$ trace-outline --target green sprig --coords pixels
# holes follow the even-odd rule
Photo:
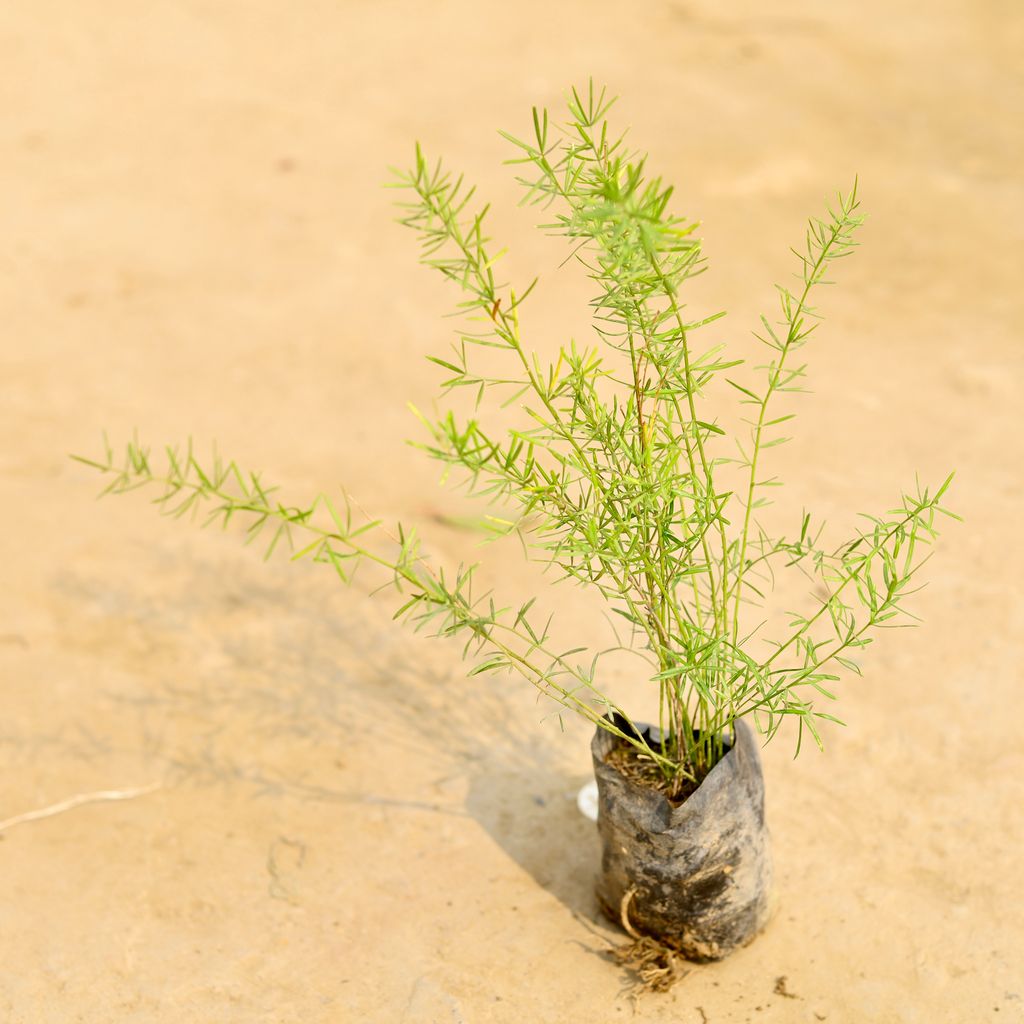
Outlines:
[[[757,520],[774,480],[763,469],[769,450],[785,442],[795,413],[775,409],[779,398],[804,389],[802,353],[821,319],[811,301],[837,261],[852,252],[860,218],[856,184],[807,229],[795,290],[780,286],[780,320],[762,319],[756,337],[770,351],[755,380],[743,379],[719,343],[694,348],[693,335],[723,315],[690,315],[682,299],[687,281],[706,268],[695,223],[671,212],[672,191],[608,124],[612,99],[592,86],[571,93],[564,125],[535,109],[527,141],[510,135],[527,202],[549,211],[544,229],[564,237],[596,287],[590,308],[597,345],[566,344],[549,364],[528,347],[519,315],[537,280],[517,291],[496,277],[500,256],[486,230],[488,210],[464,180],[416,150],[412,166],[391,183],[403,192],[400,220],[419,238],[421,262],[458,287],[460,324],[450,352],[430,358],[443,372],[443,393],[473,392],[477,408],[470,418],[450,407],[430,416],[415,410],[429,437],[418,445],[485,500],[518,509],[489,519],[493,533],[518,532],[528,552],[553,567],[560,577],[590,587],[631,627],[630,648],[645,656],[660,697],[661,742],[650,745],[598,685],[602,650],[558,650],[547,621],[535,617],[535,599],[507,608],[475,590],[473,565],[449,573],[429,567],[415,530],[355,516],[351,501],[318,496],[309,506],[287,506],[261,478],[215,456],[204,466],[191,450],[166,449],[158,471],[137,441],[85,463],[111,477],[104,494],[154,487],[161,512],[223,524],[243,520],[249,540],[330,566],[348,584],[361,564],[370,562],[400,596],[396,616],[438,636],[459,638],[475,673],[514,672],[559,704],[643,750],[661,768],[671,788],[702,777],[722,755],[736,719],[748,715],[768,739],[795,717],[798,752],[806,729],[820,746],[819,721],[839,721],[816,705],[834,700],[837,669],[860,673],[856,657],[880,629],[914,621],[904,604],[935,536],[951,476],[934,492],[920,487],[837,547],[822,545],[823,528],[805,512],[795,535],[777,538]],[[793,613],[782,637],[768,639],[740,624],[744,604],[764,602],[780,570],[804,572],[824,593],[814,611]],[[747,438],[737,437],[738,458],[721,450],[728,438],[710,404],[718,383],[729,384],[749,412]],[[520,422],[499,431],[485,422],[493,393],[495,406],[521,408]],[[496,372],[476,358],[481,348],[504,353],[507,367]]]

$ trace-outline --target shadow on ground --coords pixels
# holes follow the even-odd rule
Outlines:
[[[547,709],[510,698],[505,691],[523,683],[502,677],[469,679],[450,648],[411,636],[379,614],[366,614],[359,595],[339,594],[314,573],[227,556],[227,567],[215,572],[177,551],[148,549],[147,557],[169,561],[158,592],[135,580],[86,574],[64,575],[53,583],[64,647],[104,662],[105,696],[112,714],[136,716],[134,752],[105,746],[108,754],[136,754],[161,767],[168,784],[211,786],[242,785],[255,797],[281,797],[337,803],[357,802],[473,817],[514,862],[574,913],[594,920],[598,912],[592,890],[599,849],[595,828],[578,811],[574,797],[586,778],[567,769],[566,744],[573,741],[537,724]],[[401,795],[375,792],[348,770],[326,774],[317,767],[338,760],[357,741],[408,754],[434,776],[412,780]],[[437,793],[437,780],[459,782],[464,801]],[[62,733],[53,734],[49,745],[68,746]]]

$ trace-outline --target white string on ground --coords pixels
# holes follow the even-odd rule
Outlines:
[[[160,788],[161,783],[154,783],[148,786],[131,789],[98,791],[78,794],[49,806],[17,815],[0,822],[0,833],[14,826],[54,816],[88,803],[107,801],[114,801],[130,799],[150,793]]]

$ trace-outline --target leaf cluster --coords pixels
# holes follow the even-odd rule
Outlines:
[[[633,743],[662,768],[670,787],[703,776],[721,756],[735,720],[748,715],[769,739],[789,717],[797,720],[797,750],[806,729],[820,746],[821,701],[832,701],[838,669],[860,672],[855,659],[878,630],[910,619],[904,605],[924,564],[951,477],[933,490],[920,485],[837,546],[822,547],[822,528],[804,514],[793,536],[775,536],[758,518],[778,480],[765,469],[768,450],[784,443],[795,413],[776,404],[804,389],[807,368],[803,353],[821,321],[814,301],[837,261],[853,252],[861,219],[856,185],[807,226],[793,286],[778,286],[779,310],[754,333],[767,356],[751,369],[697,332],[722,316],[691,316],[682,298],[687,281],[706,267],[695,223],[672,212],[673,191],[609,125],[610,98],[592,86],[571,94],[564,124],[535,109],[527,138],[509,136],[526,204],[545,210],[545,230],[563,237],[592,282],[593,345],[570,341],[546,362],[528,344],[520,313],[537,280],[517,291],[496,275],[501,254],[487,233],[488,208],[465,181],[416,149],[411,169],[396,173],[401,222],[418,235],[421,262],[457,287],[459,325],[450,351],[431,360],[444,371],[443,392],[474,397],[472,412],[454,401],[431,415],[416,411],[427,432],[421,447],[481,498],[515,513],[490,519],[497,532],[517,532],[527,551],[565,579],[594,589],[630,627],[629,647],[645,656],[659,694],[661,742],[650,747],[599,687],[598,664],[605,651],[560,650],[552,644],[550,622],[536,619],[532,600],[518,608],[501,606],[490,593],[476,593],[472,564],[447,575],[428,566],[415,531],[367,520],[354,527],[351,504],[321,496],[308,507],[285,506],[254,476],[217,459],[205,469],[191,452],[167,451],[159,473],[138,443],[89,464],[112,476],[114,493],[157,484],[161,509],[178,516],[204,507],[208,522],[246,518],[250,538],[266,537],[268,554],[284,537],[298,557],[328,564],[347,582],[360,562],[375,562],[401,596],[397,615],[440,636],[459,636],[476,672],[515,672],[561,705]],[[768,637],[741,624],[746,606],[763,602],[779,570],[800,570],[814,582],[814,610],[793,614],[782,637]],[[719,382],[738,399],[746,428],[731,440],[716,414]],[[487,424],[498,407],[520,412],[512,427]]]

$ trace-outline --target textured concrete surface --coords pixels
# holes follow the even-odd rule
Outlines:
[[[0,11],[0,261],[0,538],[0,820],[94,791],[159,786],[130,800],[88,804],[0,832],[0,1020],[13,1022],[599,1022],[968,1022],[1024,1019],[1019,856],[1022,844],[1020,467],[1022,144],[1024,17],[1018,3],[616,3],[165,2],[33,2]],[[858,172],[869,220],[860,252],[824,301],[829,321],[811,355],[813,394],[801,401],[797,440],[778,454],[781,511],[795,517],[805,505],[848,527],[855,511],[886,508],[906,483],[960,469],[952,501],[967,521],[947,534],[917,605],[925,626],[886,637],[841,695],[848,728],[828,731],[828,750],[793,759],[786,739],[764,753],[781,910],[765,935],[727,961],[695,970],[673,994],[630,1002],[591,894],[598,842],[572,800],[589,771],[588,730],[569,722],[565,735],[516,681],[467,680],[457,652],[392,626],[389,609],[311,567],[262,562],[237,539],[158,519],[142,498],[94,503],[97,481],[65,453],[96,450],[101,428],[154,440],[209,439],[302,499],[341,481],[377,513],[420,523],[438,557],[458,561],[474,540],[441,516],[467,506],[436,486],[437,469],[402,442],[417,431],[404,403],[429,404],[439,378],[422,357],[446,345],[449,292],[415,266],[412,239],[391,221],[385,167],[406,160],[414,137],[468,171],[496,203],[495,228],[510,245],[509,275],[543,277],[528,325],[539,350],[586,331],[585,287],[522,210],[497,127],[524,127],[530,103],[558,104],[563,87],[592,73],[623,96],[618,116],[677,186],[680,209],[703,220],[710,270],[693,288],[695,308],[731,310],[713,330],[742,353],[755,353],[748,331],[786,273],[805,217]],[[550,594],[563,635],[599,641],[606,625],[590,603]],[[490,578],[515,593],[530,586],[515,546],[488,551]]]

